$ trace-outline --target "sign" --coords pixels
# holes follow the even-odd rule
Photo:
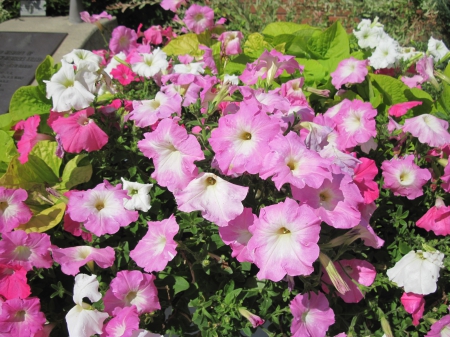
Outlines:
[[[20,0],[21,4],[20,15],[23,16],[46,16],[46,1],[44,0]]]

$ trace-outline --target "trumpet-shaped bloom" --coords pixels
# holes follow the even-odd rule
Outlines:
[[[449,51],[449,50],[443,42],[442,40],[438,40],[433,38],[431,36],[428,42],[428,52],[433,56],[436,61],[438,61],[446,55]]]
[[[173,259],[177,254],[176,250],[177,244],[173,239],[178,232],[179,226],[172,214],[169,218],[162,221],[148,222],[148,230],[145,236],[139,241],[137,245],[130,253],[130,257],[135,261],[137,265],[143,268],[146,272],[161,271],[166,267],[167,263]]]
[[[187,5],[186,0],[163,0],[160,4],[163,9],[168,10],[175,12],[177,12],[178,8],[182,5]]]
[[[93,72],[97,71],[100,67],[100,63],[102,60],[102,58],[90,51],[81,49],[74,49],[69,53],[63,56],[63,60],[69,63],[73,63],[77,68],[79,70],[84,68],[89,71]]]
[[[312,265],[319,255],[319,248],[317,244],[319,238],[320,226],[320,220],[307,205],[299,206],[295,200],[289,198],[278,204],[265,207],[261,209],[259,218],[255,219],[254,225],[249,228],[251,233],[253,234],[248,243],[247,249],[254,253],[254,263],[261,269],[256,276],[260,279],[269,279],[276,282],[281,280],[285,276],[307,275],[311,274],[314,269]]]
[[[187,10],[185,14],[184,22],[190,31],[194,32],[195,34],[199,34],[203,32],[203,31],[207,29],[211,29],[214,25],[214,10],[207,6],[201,6],[196,4],[192,4]]]
[[[446,130],[448,130],[448,122],[429,114],[423,114],[413,118],[406,119],[404,123],[403,130],[404,132],[408,132],[419,139],[419,141],[433,147],[439,147],[450,144],[450,133]]]
[[[112,315],[115,309],[135,306],[137,309],[138,314],[149,313],[154,311],[160,309],[157,290],[153,282],[155,280],[155,276],[151,274],[146,274],[136,270],[131,271],[125,270],[117,273],[117,276],[110,282],[110,287],[106,292],[103,300],[105,307],[105,311]]]
[[[436,292],[437,286],[437,281],[439,277],[439,272],[443,265],[444,254],[436,250],[435,252],[425,252],[418,250],[417,252],[411,251],[400,259],[395,265],[395,266],[387,270],[387,275],[390,281],[394,282],[400,287],[404,287],[404,292],[411,292],[420,295],[425,295]]]
[[[426,169],[422,169],[414,163],[414,155],[410,155],[401,159],[396,158],[383,162],[381,168],[383,170],[382,174],[384,179],[384,184],[383,188],[390,188],[395,195],[405,196],[409,199],[412,200],[422,195],[423,193],[422,187],[427,181],[431,179],[431,173]]]
[[[253,327],[254,328],[255,328],[263,324],[264,324],[265,320],[258,316],[252,313],[244,308],[240,308],[238,309],[240,313],[240,314],[249,320]]]
[[[0,335],[5,336],[15,336],[19,337],[26,336],[34,336],[34,334],[41,330],[46,321],[44,314],[40,310],[40,303],[39,298],[33,298],[21,299],[17,298],[15,299],[11,299],[1,303],[0,324]]]
[[[78,274],[75,278],[75,282],[73,294],[73,299],[76,305],[66,314],[66,322],[70,337],[89,337],[95,334],[102,334],[103,322],[110,316],[106,313],[104,313],[92,308],[89,304],[83,302],[83,298],[88,298],[92,303],[100,300],[102,296],[100,292],[98,291],[99,283],[96,275]]]
[[[248,188],[230,183],[212,173],[202,172],[188,184],[186,188],[180,192],[174,194],[176,201],[178,205],[178,209],[184,212],[201,211],[204,218],[220,226],[227,226],[228,222],[234,219],[243,212],[243,208],[242,201],[246,196],[248,192]]]
[[[144,77],[149,78],[153,77],[160,72],[167,69],[169,65],[167,58],[167,54],[159,48],[157,48],[151,53],[140,53],[136,60],[133,59],[134,62],[131,62],[133,72],[139,75]]]
[[[110,320],[104,328],[104,330],[107,334],[108,337],[130,337],[133,333],[133,331],[138,330],[139,326],[139,319],[136,307],[132,306],[130,307],[126,307],[122,309],[115,311],[115,317]]]
[[[51,244],[49,234],[33,232],[27,234],[25,231],[19,230],[2,234],[2,239],[0,242],[0,263],[7,264],[15,264],[23,266],[26,271],[33,270],[33,267],[40,268],[50,268],[53,263],[50,253]]]
[[[26,271],[22,266],[13,264],[0,264],[0,295],[6,299],[21,298],[27,298],[31,293],[30,287],[27,282]]]
[[[154,125],[158,120],[163,119],[169,117],[175,113],[179,115],[181,114],[181,97],[178,95],[167,95],[162,92],[158,92],[154,99],[150,100],[138,101],[133,101],[133,111],[130,113],[129,118],[135,121],[136,125],[140,127],[144,127]]]
[[[153,186],[153,184],[143,184],[135,182],[131,182],[121,178],[123,185],[123,189],[127,191],[128,195],[131,199],[124,198],[123,203],[124,207],[128,210],[140,210],[146,212],[151,208],[150,201],[150,196],[149,194],[150,190]]]
[[[386,35],[383,38],[383,42],[378,44],[375,50],[369,58],[370,64],[374,69],[378,69],[393,68],[400,59],[401,55],[400,51],[400,47],[397,41]]]
[[[93,14],[92,16],[86,11],[82,11],[84,12],[80,12],[80,16],[83,21],[87,23],[94,23],[98,21],[103,18],[110,20],[114,19],[113,18],[112,16],[105,11],[104,11],[99,14]]]
[[[120,227],[124,227],[137,220],[139,215],[137,211],[131,211],[124,208],[123,203],[123,199],[130,199],[126,191],[122,190],[122,185],[113,186],[106,180],[94,188],[86,191],[76,191],[72,192],[69,198],[68,206],[67,210],[72,220],[79,222],[83,222],[86,229],[98,236],[105,234],[114,234],[118,231]]]
[[[362,157],[358,159],[362,162],[356,166],[354,171],[353,180],[358,187],[363,197],[366,204],[369,204],[377,199],[379,195],[379,190],[377,182],[373,180],[378,173],[378,169],[374,160]]]
[[[222,172],[227,175],[237,174],[241,174],[247,171],[248,173],[255,174],[259,172],[261,168],[265,154],[270,151],[268,144],[280,130],[279,123],[274,123],[266,113],[261,113],[255,109],[240,109],[236,114],[232,114],[219,118],[219,127],[212,131],[209,141],[216,155],[216,159]]]
[[[366,60],[358,60],[353,57],[348,58],[340,62],[336,70],[331,74],[332,82],[336,89],[340,89],[344,84],[351,83],[362,83],[368,73],[367,67],[370,61]]]
[[[101,129],[97,125],[94,120],[88,117],[94,114],[94,109],[90,107],[80,111],[67,117],[60,117],[52,123],[53,130],[59,135],[65,151],[72,153],[79,153],[83,150],[90,152],[99,150],[108,143],[108,135]]]
[[[431,207],[416,223],[418,227],[426,229],[428,231],[433,231],[437,235],[450,235],[450,207],[445,205],[442,199],[438,197],[435,202],[435,206]]]
[[[123,51],[128,54],[131,50],[135,49],[138,45],[136,41],[138,37],[136,33],[133,29],[128,28],[124,26],[119,26],[113,29],[111,38],[109,42],[109,48],[114,55]]]
[[[425,337],[449,337],[450,335],[450,315],[446,315],[436,322],[431,326],[430,330]]]
[[[329,307],[329,303],[324,294],[320,292],[317,294],[312,292],[304,294],[299,294],[290,302],[290,309],[294,317],[291,326],[291,332],[293,337],[324,337],[328,329],[335,321],[335,316],[333,310]]]
[[[400,103],[392,105],[389,109],[388,112],[389,116],[400,117],[407,113],[409,109],[411,109],[416,106],[421,105],[422,105],[422,101],[409,101],[407,102]]]
[[[28,207],[24,202],[28,197],[27,192],[23,189],[7,189],[1,186],[0,187],[0,233],[4,233],[11,232],[15,228],[22,224],[26,223],[31,219],[32,215],[31,211]]]
[[[152,175],[159,185],[167,187],[172,192],[184,189],[192,179],[196,178],[198,170],[194,162],[200,160],[204,160],[204,155],[196,138],[192,135],[188,135],[186,130],[171,119],[164,119],[159,123],[157,127],[153,132],[144,134],[145,139],[138,142],[138,147],[146,157],[153,159],[155,170]]]
[[[401,302],[404,307],[406,312],[412,314],[413,321],[413,325],[417,326],[419,323],[419,321],[422,317],[424,312],[425,302],[424,297],[425,296],[412,293],[408,293],[404,292],[401,298]]]
[[[110,247],[102,248],[96,248],[88,246],[82,246],[63,248],[59,248],[53,245],[52,252],[54,261],[60,264],[62,272],[68,275],[75,275],[79,273],[79,268],[91,261],[95,261],[98,266],[102,268],[107,268],[113,265],[115,258],[115,254],[114,249]]]
[[[243,34],[239,31],[226,31],[228,32],[224,32],[219,36],[219,40],[222,44],[222,52],[226,55],[232,55],[241,54],[242,52],[242,48],[241,50],[240,44],[243,38]]]

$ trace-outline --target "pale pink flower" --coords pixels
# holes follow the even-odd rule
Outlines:
[[[112,33],[112,36],[109,42],[109,48],[113,54],[117,54],[122,51],[128,54],[131,50],[137,48],[138,44],[137,43],[137,36],[136,32],[132,29],[128,28],[124,26],[119,26],[115,28]]]
[[[369,60],[358,60],[353,57],[348,58],[340,62],[337,68],[331,75],[331,83],[336,87],[334,88],[339,89],[345,84],[362,83],[368,73],[368,70]]]
[[[317,259],[319,255],[319,248],[317,244],[319,238],[320,226],[320,221],[311,209],[305,205],[299,206],[295,200],[287,198],[284,202],[262,208],[259,217],[249,229],[253,235],[248,242],[247,249],[253,253],[254,257],[254,263],[261,269],[256,276],[260,279],[269,279],[276,282],[281,280],[287,275],[293,276],[300,275],[308,275],[312,273],[314,269],[312,265]]]
[[[413,321],[413,325],[417,326],[419,323],[419,321],[423,316],[425,305],[424,295],[420,295],[412,293],[408,293],[404,292],[401,298],[401,302],[404,307],[405,311],[411,314],[412,314]]]
[[[270,151],[268,143],[279,133],[280,129],[279,124],[273,122],[269,116],[265,113],[261,113],[257,109],[245,109],[241,107],[237,113],[224,116],[219,119],[219,126],[211,132],[211,136],[209,142],[216,155],[216,159],[222,172],[227,175],[247,173],[254,174],[259,172],[262,167],[265,154]]]
[[[1,186],[0,187],[0,233],[4,233],[11,232],[12,230],[20,225],[27,223],[31,218],[32,214],[29,208],[24,202],[28,197],[26,190],[22,189],[7,189]]]
[[[34,268],[50,268],[53,263],[50,253],[51,244],[49,234],[33,232],[27,234],[25,231],[19,230],[2,234],[2,239],[0,242],[0,263],[7,264],[17,264],[23,266],[28,271]]]
[[[115,260],[115,254],[114,249],[110,247],[102,248],[96,248],[88,246],[80,246],[64,248],[59,248],[53,245],[52,250],[53,258],[55,262],[60,264],[62,272],[67,275],[72,275],[74,276],[79,273],[79,268],[93,260],[100,268],[107,268],[112,266]]]
[[[233,220],[229,222],[227,226],[223,227],[219,227],[219,234],[224,243],[230,246],[232,250],[232,257],[234,257],[240,262],[253,262],[252,254],[247,248],[248,242],[252,236],[252,234],[249,230],[249,227],[253,225],[255,220],[257,217],[252,212],[252,208],[244,208],[244,211],[237,217]]]
[[[319,292],[316,295],[313,291],[305,294],[299,294],[290,302],[290,309],[294,317],[291,328],[292,337],[324,337],[330,325],[335,324],[335,316],[333,311],[329,306],[329,302],[323,293]]]
[[[422,76],[418,75],[415,75],[411,77],[403,76],[401,77],[401,81],[410,88],[421,88],[420,83],[421,85],[424,81],[424,79]]]
[[[136,270],[129,271],[125,270],[117,273],[117,276],[110,282],[110,287],[106,292],[103,301],[105,306],[105,310],[111,315],[116,308],[123,308],[133,306],[137,308],[138,314],[149,313],[154,311],[160,309],[157,290],[153,282],[155,280],[155,276],[151,274],[146,274]]]
[[[201,59],[206,67],[210,68],[212,74],[217,75],[217,73],[218,73],[213,54],[212,49],[204,45],[200,44],[198,47],[199,49],[204,51],[203,56],[202,54]]]
[[[421,143],[426,144],[433,147],[441,147],[450,144],[450,135],[448,131],[448,122],[429,114],[423,114],[416,117],[410,118],[405,120],[403,128],[403,131],[411,133],[413,136],[418,138]]]
[[[407,101],[409,102],[405,102],[392,105],[388,110],[388,115],[396,117],[400,117],[404,115],[411,109],[416,106],[421,105],[422,105],[422,101]]]
[[[291,103],[295,104],[306,105],[308,104],[306,98],[306,97],[302,89],[305,79],[301,77],[289,81],[282,84],[281,87],[281,92],[280,92],[282,96],[288,98]]]
[[[46,321],[44,314],[41,311],[39,298],[17,299],[11,299],[1,303],[0,324],[0,336],[15,336],[19,337],[32,336],[40,330],[42,329]]]
[[[249,320],[252,325],[253,328],[255,328],[263,324],[264,324],[265,320],[258,316],[254,314],[242,307],[238,309],[238,310],[242,316]]]
[[[228,222],[234,219],[243,212],[243,208],[242,201],[246,196],[248,192],[248,187],[241,186],[230,183],[212,173],[202,172],[194,179],[181,191],[174,194],[179,210],[184,212],[201,211],[203,217],[219,226],[227,226]]]
[[[108,135],[101,129],[97,125],[93,119],[89,118],[95,112],[94,108],[90,107],[80,111],[67,117],[60,117],[52,123],[52,129],[59,135],[65,151],[72,153],[79,153],[83,150],[90,152],[99,150],[108,143]]]
[[[414,155],[411,154],[403,158],[394,158],[389,161],[385,160],[381,166],[384,183],[383,188],[391,189],[395,196],[399,195],[404,196],[411,200],[412,200],[424,194],[422,188],[431,178],[431,173],[426,169],[422,169],[414,163]]]
[[[151,177],[156,180],[159,185],[167,187],[172,192],[183,189],[187,186],[189,182],[197,176],[198,170],[194,162],[204,159],[204,154],[196,138],[192,135],[188,135],[186,130],[175,121],[167,118],[161,121],[153,132],[144,134],[145,139],[138,142],[138,147],[146,157],[153,159],[155,170]]]
[[[184,22],[188,28],[190,30],[196,34],[200,34],[207,29],[213,28],[214,24],[214,10],[207,6],[201,6],[196,4],[192,4],[187,10],[185,14]]]
[[[27,282],[27,278],[26,276],[27,272],[22,266],[14,264],[0,264],[0,295],[4,297],[6,300],[16,298],[27,298],[31,293],[30,287]]]
[[[148,230],[145,236],[140,240],[136,246],[130,253],[130,257],[135,261],[137,265],[144,269],[146,272],[161,271],[166,267],[168,262],[172,260],[177,254],[176,250],[177,244],[173,239],[178,232],[179,226],[172,214],[169,218],[161,221],[148,222]]]
[[[371,286],[375,279],[376,275],[376,271],[374,266],[365,260],[353,259],[351,260],[341,260],[334,262],[336,269],[342,278],[347,284],[349,287],[349,291],[345,292],[345,294],[338,292],[337,295],[342,298],[345,303],[357,303],[363,299],[364,295],[356,284],[351,280],[353,280],[362,285],[367,286]],[[321,279],[329,285],[331,284],[331,280],[327,272],[325,271]],[[328,294],[328,287],[324,285],[322,287]]]
[[[168,10],[175,12],[177,12],[178,8],[182,5],[187,5],[187,1],[185,0],[162,0],[162,1],[160,4],[163,9]]]
[[[106,325],[104,329],[108,337],[131,337],[134,331],[139,329],[139,319],[136,307],[132,306],[116,310],[115,315]]]
[[[72,192],[69,198],[67,211],[70,215],[71,219],[78,222],[83,222],[86,229],[98,236],[105,234],[114,234],[118,232],[120,227],[124,227],[137,220],[139,215],[137,211],[126,210],[123,205],[123,199],[130,199],[126,191],[122,190],[122,185],[120,184],[113,186],[106,180],[94,188],[86,191],[80,191]]]
[[[425,82],[429,81],[431,84],[437,88],[439,88],[439,85],[434,75],[434,66],[433,57],[424,55],[416,64],[416,70],[423,79],[424,83]]]
[[[219,37],[219,41],[221,42],[222,53],[226,55],[234,55],[241,54],[242,50],[240,44],[243,39],[243,35],[242,32],[238,31],[227,31],[222,33]]]
[[[450,192],[450,165],[448,164],[447,164],[444,169],[444,173],[443,174],[440,178],[442,181],[441,186],[446,192]]]
[[[450,235],[450,206],[446,206],[441,198],[437,197],[436,199],[435,206],[431,207],[416,223],[418,227],[426,229],[428,231],[433,231],[437,235]]]
[[[113,18],[112,16],[105,11],[104,11],[99,14],[93,14],[92,16],[86,11],[82,11],[84,12],[80,12],[80,16],[83,21],[87,23],[94,23],[98,21],[103,18],[110,20],[114,19]]]

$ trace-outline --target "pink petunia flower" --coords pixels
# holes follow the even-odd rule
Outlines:
[[[139,216],[138,212],[125,209],[123,205],[123,199],[129,199],[127,191],[123,190],[121,184],[116,185],[115,187],[105,180],[105,181],[94,188],[86,191],[78,191],[74,192],[70,195],[67,210],[72,220],[79,222],[83,222],[86,229],[98,236],[105,234],[113,234],[117,233],[120,227],[124,227],[137,220]]]
[[[339,89],[345,84],[362,83],[368,73],[368,70],[369,60],[358,60],[353,57],[348,58],[340,62],[337,68],[331,75],[331,83],[336,87],[334,88]]]
[[[83,21],[87,23],[94,23],[98,21],[103,18],[110,20],[114,19],[113,18],[112,16],[105,11],[104,11],[99,14],[93,14],[92,16],[86,11],[82,11],[84,12],[80,12],[80,16]]]
[[[137,43],[137,36],[136,32],[132,29],[128,28],[124,26],[119,26],[115,28],[112,33],[112,36],[109,42],[109,48],[114,55],[122,51],[128,54],[131,50],[137,48],[138,44]]]
[[[88,232],[84,229],[83,223],[74,221],[70,218],[70,215],[66,212],[64,216],[63,223],[64,230],[70,233],[75,236],[81,236],[83,240],[85,240],[91,242],[92,240],[92,234]]]
[[[415,75],[411,77],[403,76],[401,77],[401,81],[410,88],[417,88],[421,89],[421,88],[420,84],[424,82],[424,78],[422,76],[418,75]]]
[[[162,32],[162,27],[158,25],[154,26],[152,26],[145,31],[144,34],[145,39],[145,43],[149,43],[154,45],[158,45],[162,43],[163,39]]]
[[[447,316],[444,316],[438,321],[432,324],[432,325],[429,331],[425,337],[447,337],[450,331],[450,315],[445,315]]]
[[[116,310],[115,311],[115,316],[103,328],[108,337],[131,337],[134,331],[139,329],[139,319],[136,306],[131,306]]]
[[[434,62],[432,57],[424,55],[416,64],[416,69],[419,74],[423,79],[424,82],[430,82],[435,88],[439,89],[439,85],[434,75]]]
[[[110,287],[106,292],[103,301],[105,306],[105,310],[111,315],[116,308],[136,307],[138,314],[149,313],[154,311],[160,309],[157,290],[153,282],[155,280],[155,276],[151,274],[146,274],[136,270],[131,271],[125,270],[117,273],[117,276],[110,282]]]
[[[410,102],[405,102],[392,105],[388,110],[388,115],[396,117],[400,117],[404,115],[411,109],[419,105],[423,105],[421,101],[408,101]]]
[[[405,311],[411,314],[412,314],[413,322],[412,322],[415,327],[419,324],[419,321],[423,316],[425,305],[424,295],[420,295],[412,293],[408,293],[404,292],[401,298],[401,302],[404,307]]]
[[[260,279],[269,279],[276,282],[279,281],[286,275],[294,276],[299,275],[310,275],[314,269],[312,265],[319,255],[319,248],[317,244],[319,238],[320,226],[320,220],[308,206],[304,205],[300,206],[292,199],[287,198],[284,202],[262,208],[259,217],[249,229],[253,235],[248,242],[247,249],[254,253],[254,263],[261,269],[256,276]]]
[[[431,207],[416,223],[418,227],[426,229],[428,231],[433,231],[437,235],[450,235],[450,206],[446,206],[441,198],[437,196],[435,206]]]
[[[0,324],[0,335],[5,336],[32,336],[40,330],[42,329],[46,321],[44,314],[41,311],[39,298],[33,297],[35,298],[18,299],[20,298],[11,299],[1,303]]]
[[[121,85],[125,86],[129,84],[135,80],[136,74],[128,67],[122,64],[119,64],[118,66],[111,70],[111,74],[113,78],[118,80]]]
[[[167,187],[172,193],[184,189],[189,183],[193,179],[197,176],[198,170],[194,162],[204,159],[204,154],[196,138],[192,135],[188,135],[186,129],[178,125],[176,121],[166,118],[160,122],[153,132],[144,134],[145,139],[138,142],[138,147],[146,157],[153,159],[155,170],[151,177],[156,180],[159,185]]]
[[[185,189],[174,194],[176,201],[178,205],[178,209],[184,212],[201,211],[203,217],[219,226],[227,226],[228,222],[234,219],[243,212],[243,208],[242,201],[246,196],[248,192],[248,187],[241,186],[230,183],[212,173],[202,172],[187,185]]]
[[[160,4],[163,9],[168,10],[175,12],[177,12],[178,8],[182,5],[187,5],[187,1],[185,0],[163,0]]]
[[[4,233],[11,232],[12,230],[20,225],[27,223],[31,218],[32,214],[29,208],[24,202],[28,197],[26,190],[22,189],[7,189],[1,186],[0,187],[0,233]]]
[[[253,328],[255,328],[263,324],[264,324],[265,320],[258,316],[254,314],[242,307],[238,309],[238,310],[242,316],[249,320],[252,325]]]
[[[27,282],[26,271],[23,267],[19,265],[9,264],[0,264],[0,295],[4,297],[7,300],[15,298],[27,298],[31,293],[31,289]]]
[[[79,273],[79,268],[84,265],[90,263],[88,262],[93,261],[101,268],[107,268],[112,266],[115,260],[115,254],[114,249],[110,247],[102,248],[96,248],[88,246],[80,246],[65,248],[59,248],[53,245],[52,252],[53,258],[55,262],[60,264],[62,272],[67,275],[72,275],[74,276]]]
[[[83,150],[90,152],[100,150],[108,141],[108,136],[103,130],[99,128],[93,119],[87,118],[94,114],[95,110],[91,107],[88,108],[80,111],[67,117],[61,117],[54,121],[53,120],[52,126],[53,130],[59,135],[65,151],[72,153],[79,153]]]
[[[219,40],[221,43],[222,52],[226,55],[234,55],[241,54],[242,50],[240,44],[243,39],[243,35],[242,32],[238,31],[226,31],[228,32],[224,32],[219,36]]]
[[[130,253],[130,257],[135,261],[137,265],[143,268],[146,272],[161,271],[166,267],[167,263],[173,259],[177,254],[176,250],[177,244],[173,239],[178,232],[179,226],[172,214],[169,218],[161,221],[148,222],[148,230],[145,236],[139,241],[137,245]]]
[[[190,30],[196,34],[200,34],[207,29],[213,28],[214,24],[214,10],[207,6],[201,6],[196,4],[192,4],[187,10],[185,14],[184,22],[188,28]]]
[[[441,147],[450,144],[450,133],[446,130],[448,130],[448,122],[429,114],[423,114],[416,117],[410,118],[405,120],[403,128],[403,131],[411,133],[413,136],[418,138],[421,143],[426,144],[433,147]]]
[[[19,230],[2,234],[2,239],[0,242],[0,263],[5,264],[17,264],[23,266],[26,271],[33,270],[33,267],[40,268],[50,268],[53,263],[50,253],[51,244],[49,234],[33,232],[27,234],[25,231]]]
[[[431,179],[431,173],[426,169],[422,169],[414,163],[414,155],[408,155],[407,157],[401,158],[394,158],[389,161],[384,161],[381,167],[384,180],[383,188],[391,189],[394,194],[404,196],[411,200],[412,200],[424,194],[422,188],[427,181]]]
[[[299,294],[290,302],[290,309],[294,317],[291,328],[292,337],[324,337],[330,326],[335,323],[335,316],[333,310],[329,307],[329,303],[324,294],[320,292],[316,295],[313,291],[305,294]]]
[[[353,181],[358,187],[363,197],[366,204],[369,204],[374,201],[379,197],[379,190],[377,182],[373,180],[378,173],[378,169],[376,165],[375,161],[367,158],[362,157],[358,159],[362,162],[356,166],[354,170]]]

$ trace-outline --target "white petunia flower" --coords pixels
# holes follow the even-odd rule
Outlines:
[[[149,78],[154,76],[158,73],[167,69],[169,65],[167,58],[167,54],[158,48],[151,53],[144,53],[140,54],[142,61],[132,64],[132,70],[137,74],[144,77]]]
[[[77,70],[84,69],[93,72],[97,71],[100,67],[101,57],[97,55],[90,51],[81,49],[74,49],[73,51],[63,56],[63,58],[66,62],[76,64]]]
[[[384,36],[383,42],[378,45],[372,55],[368,58],[372,67],[376,69],[382,69],[394,67],[401,56],[400,52],[400,48],[398,42],[391,38],[387,35]]]
[[[437,40],[430,36],[430,40],[428,42],[428,53],[429,53],[434,57],[435,61],[438,61],[446,55],[449,51],[449,50],[446,46],[441,40]]]
[[[225,74],[223,83],[225,84],[238,85],[239,83],[239,77],[235,75],[231,75]]]
[[[174,65],[174,73],[190,74],[199,75],[204,73],[204,67],[203,69],[204,63],[202,62],[191,62],[193,63],[185,64],[180,64]]]
[[[126,54],[122,51],[112,57],[108,64],[104,69],[107,74],[111,77],[112,77],[111,72],[114,69],[119,65],[121,64],[120,62],[115,59],[117,58],[125,61],[126,57]]]
[[[384,36],[386,35],[382,27],[377,26],[373,27],[365,25],[360,28],[360,31],[354,31],[354,35],[358,38],[358,45],[362,48],[376,48],[381,42]]]
[[[404,287],[404,291],[408,293],[410,292],[421,295],[425,295],[436,292],[437,286],[437,281],[439,277],[439,272],[443,265],[444,254],[436,250],[435,252],[426,252],[419,250],[417,252],[411,251],[397,262],[394,267],[387,270],[387,275],[390,281],[395,282],[400,287]]]
[[[140,210],[146,212],[151,208],[149,191],[153,186],[153,184],[143,184],[135,182],[131,182],[121,178],[123,185],[123,190],[127,190],[129,195],[132,199],[123,199],[123,203],[124,207],[128,210]]]

